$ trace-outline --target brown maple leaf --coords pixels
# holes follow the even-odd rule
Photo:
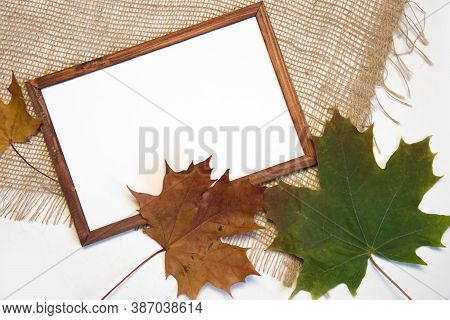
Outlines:
[[[234,284],[245,280],[247,275],[259,275],[246,256],[246,249],[226,244],[220,241],[221,237],[244,233],[259,229],[258,225],[254,221],[254,215],[261,206],[262,197],[265,188],[252,185],[248,180],[241,180],[230,183],[228,172],[223,175],[219,180],[213,181],[210,177],[209,159],[196,165],[191,165],[185,172],[175,173],[167,165],[167,173],[164,179],[163,192],[158,196],[139,193],[130,190],[140,205],[140,214],[149,222],[145,232],[162,246],[165,252],[165,264],[166,276],[172,275],[176,278],[178,285],[178,295],[185,294],[192,299],[196,298],[200,289],[208,282],[230,294],[230,287]]]
[[[21,89],[13,73],[12,76],[12,81],[8,89],[11,94],[11,99],[9,104],[5,104],[0,100],[0,156],[2,155],[6,148],[14,142],[25,142],[29,141],[29,137],[36,134],[41,124],[41,121],[29,115],[26,109],[26,105],[24,99]]]

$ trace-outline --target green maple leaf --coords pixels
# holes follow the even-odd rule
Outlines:
[[[373,154],[373,132],[371,128],[362,134],[336,112],[321,138],[314,138],[318,159],[321,184],[320,190],[297,188],[283,184],[266,190],[264,197],[264,206],[269,218],[277,225],[279,233],[273,244],[272,248],[294,255],[302,259],[304,263],[293,295],[302,290],[310,292],[313,298],[318,298],[339,284],[344,283],[354,296],[365,275],[369,258],[374,255],[396,261],[417,264],[426,264],[415,252],[421,246],[443,247],[441,237],[450,225],[450,217],[423,213],[418,208],[423,196],[439,179],[432,172],[433,153],[429,150],[429,139],[409,145],[402,141],[397,151],[388,162],[384,170],[377,166]]]

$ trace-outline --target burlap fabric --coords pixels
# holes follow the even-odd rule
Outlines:
[[[355,125],[362,127],[370,120],[371,99],[374,95],[376,85],[382,85],[385,64],[392,49],[392,38],[395,31],[400,30],[405,36],[412,25],[409,19],[403,19],[404,23],[400,24],[407,1],[401,0],[266,0],[265,3],[276,35],[311,130],[314,135],[320,135],[331,107],[338,107],[341,113],[351,118]],[[9,98],[7,89],[13,70],[21,84],[27,80],[69,67],[209,19],[256,2],[251,0],[203,0],[130,0],[126,1],[78,0],[69,1],[55,0],[0,0],[0,95],[5,102]],[[47,223],[60,223],[70,221],[59,186],[31,169],[8,149],[0,159],[0,216],[18,220],[38,220]],[[269,272],[289,284],[293,282],[301,264],[297,259],[282,254],[263,251],[276,235],[276,229],[259,214],[257,220],[268,229],[228,240],[234,243],[250,247],[249,256],[260,271]],[[38,134],[31,143],[16,146],[32,164],[51,175],[55,175],[42,135]],[[315,168],[281,178],[289,183],[314,188],[318,188],[318,177]],[[404,67],[398,55],[394,55],[400,67]]]

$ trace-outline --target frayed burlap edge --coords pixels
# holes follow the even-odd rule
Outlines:
[[[384,79],[384,74],[387,60],[395,65],[401,77],[407,82],[411,76],[411,72],[408,68],[395,48],[392,40],[393,35],[402,38],[411,52],[415,50],[422,53],[415,43],[419,41],[426,44],[422,25],[414,12],[421,12],[419,8],[412,8],[415,3],[411,1],[398,1],[398,14],[392,12],[392,6],[386,6],[387,13],[382,10],[378,12],[384,27],[383,34],[386,38],[385,46],[372,46],[365,55],[372,58],[366,60],[365,67],[373,71],[369,76],[363,73],[366,78],[353,81],[355,87],[351,91],[355,96],[349,99],[355,101],[355,105],[342,109],[337,106],[344,115],[350,118],[355,125],[362,130],[371,122],[370,114],[373,105],[370,98],[375,97],[375,86],[381,86],[395,100],[401,103],[406,103],[404,97],[386,86]],[[33,171],[26,169],[19,174],[27,176],[28,185],[12,186],[4,177],[0,176],[0,217],[20,221],[24,220],[55,224],[62,223],[70,224],[70,218],[66,209],[66,204],[58,187],[48,186],[48,181],[42,184],[42,178]],[[265,218],[264,213],[258,213],[256,217],[257,223],[266,229],[248,234],[226,239],[228,243],[250,248],[248,252],[249,258],[255,265],[258,271],[269,274],[282,281],[287,286],[291,286],[295,281],[301,266],[301,261],[295,257],[276,252],[271,252],[266,250],[276,236],[277,232],[275,226]],[[318,188],[317,170],[313,168],[289,175],[280,179],[292,185]],[[306,110],[305,113],[313,135],[320,135],[326,119],[316,119],[313,110]],[[4,158],[0,164],[0,171],[8,165]],[[413,14],[408,15],[405,10],[408,6],[413,9]],[[45,165],[48,172],[53,172],[48,161]],[[333,105],[322,105],[321,108],[333,108]],[[33,156],[31,152],[26,158],[32,161]],[[3,157],[10,157],[15,156],[8,153]],[[268,3],[269,9],[276,4]],[[5,52],[0,52],[2,59]],[[293,67],[288,62],[288,69]],[[429,62],[424,54],[425,61]],[[364,87],[358,88],[362,83]]]

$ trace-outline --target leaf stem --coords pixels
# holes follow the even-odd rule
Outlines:
[[[380,273],[384,276],[400,291],[408,300],[412,300],[412,298],[396,283],[390,276],[386,274],[382,268],[376,263],[372,257],[371,255],[370,258],[369,258],[371,262]]]
[[[58,180],[55,179],[46,174],[35,167],[22,156],[22,155],[16,148],[12,142],[10,142],[10,145],[16,154],[30,167],[34,170],[41,174],[42,175],[55,182],[58,183]]]
[[[163,248],[158,251],[154,253],[149,257],[147,258],[136,267],[127,275],[112,288],[101,300],[105,300],[120,286],[130,277],[139,269],[150,260],[155,256],[165,251],[165,249]]]

